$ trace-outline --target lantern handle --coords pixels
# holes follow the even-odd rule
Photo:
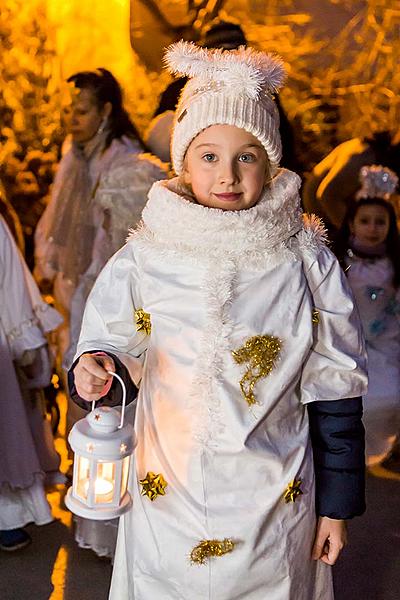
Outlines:
[[[118,429],[122,428],[124,423],[124,419],[126,403],[126,387],[122,378],[116,373],[112,371],[107,371],[108,373],[109,374],[116,378],[120,383],[122,387],[122,407],[120,425],[119,423]],[[94,410],[96,401],[95,399],[93,402],[92,400],[92,411]]]

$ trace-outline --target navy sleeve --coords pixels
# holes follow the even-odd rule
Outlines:
[[[126,402],[128,404],[135,400],[138,392],[138,389],[131,379],[128,369],[125,366],[115,355],[107,352],[106,354],[111,358],[112,358],[115,364],[116,373],[121,377],[125,384],[127,393]],[[96,402],[96,407],[105,406],[117,406],[122,404],[122,389],[120,383],[116,380],[114,380],[108,394]],[[73,364],[68,372],[68,380],[69,392],[72,399],[77,405],[86,410],[91,410],[91,402],[87,401],[80,397],[76,390],[73,371],[80,357],[78,357]],[[85,352],[89,354],[99,352],[99,350],[93,350],[90,352]]]
[[[316,481],[316,511],[319,516],[325,516],[335,519],[348,519],[363,514],[365,510],[365,455],[364,428],[362,422],[362,399],[358,397],[349,399],[330,401],[320,401],[312,402],[307,405],[309,418],[310,432],[313,450]]]

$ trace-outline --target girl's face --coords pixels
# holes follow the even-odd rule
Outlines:
[[[198,203],[204,206],[226,210],[240,210],[249,208],[255,205],[261,196],[269,172],[266,151],[258,140],[251,134],[235,126],[227,125],[213,125],[199,133],[191,143],[186,153],[183,176],[186,185],[190,186]]]
[[[70,105],[64,111],[67,129],[72,136],[73,140],[78,143],[85,143],[92,139],[97,132],[104,117],[108,116],[111,111],[111,104],[107,103],[102,109],[99,108],[94,94],[89,88],[83,88],[79,90],[74,88],[75,93],[73,93]]]
[[[359,207],[356,213],[353,221],[350,225],[351,232],[358,241],[365,246],[371,248],[385,242],[389,231],[390,220],[388,212],[383,206],[371,204],[372,205],[364,205]]]

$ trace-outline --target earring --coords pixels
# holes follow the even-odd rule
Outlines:
[[[98,128],[97,133],[98,134],[102,134],[104,131],[106,127],[108,120],[108,118],[106,117],[104,117],[101,122]]]

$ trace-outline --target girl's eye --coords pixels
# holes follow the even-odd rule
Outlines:
[[[239,160],[240,162],[251,163],[255,161],[256,159],[256,158],[253,154],[249,153],[244,153],[239,156]]]
[[[205,162],[212,162],[216,160],[216,155],[212,153],[207,153],[202,156],[202,157]]]

